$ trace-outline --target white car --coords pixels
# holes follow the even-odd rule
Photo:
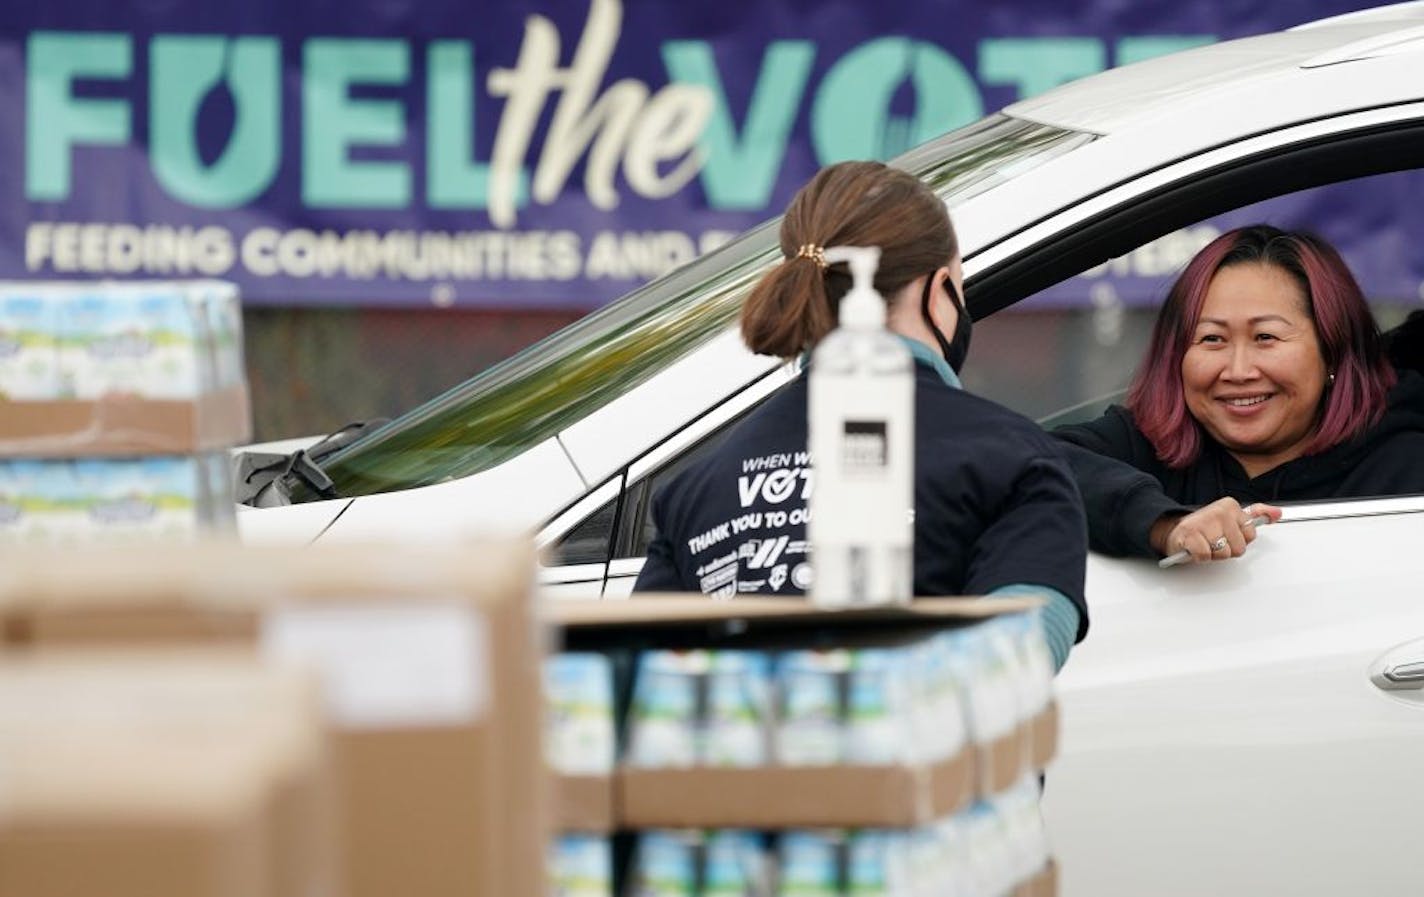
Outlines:
[[[1424,496],[1292,506],[1237,562],[1162,570],[1145,561],[1090,557],[1087,589],[1093,628],[1059,678],[1063,717],[1061,756],[1047,777],[1046,811],[1067,897],[1134,895],[1413,893],[1421,884],[1416,860],[1424,767]],[[912,151],[895,163],[930,182],[952,208],[964,256],[969,307],[977,320],[1172,231],[1273,196],[1424,167],[1424,3],[1408,3],[1164,57],[1089,78],[1021,103]],[[532,529],[550,550],[543,581],[554,594],[624,596],[642,563],[650,493],[703,442],[798,372],[743,349],[733,326],[742,291],[777,257],[774,222],[601,310],[350,446],[323,463],[341,497],[244,511],[239,522],[249,540],[446,538],[493,526]],[[1135,348],[1117,360],[1125,373],[1138,358]]]

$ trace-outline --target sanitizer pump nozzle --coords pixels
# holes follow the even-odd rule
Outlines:
[[[842,262],[848,263],[852,276],[852,288],[841,300],[839,316],[840,327],[865,328],[884,328],[886,317],[885,300],[875,289],[873,283],[881,252],[880,247],[833,247],[825,250],[824,255],[827,265]]]
[[[814,576],[810,592],[814,604],[836,607],[909,602],[913,588],[914,390],[913,360],[906,345],[885,329],[886,306],[872,284],[880,256],[879,247],[835,247],[824,250],[827,263],[848,262],[854,283],[840,303],[839,327],[826,336],[813,351],[809,375],[809,442],[815,473],[808,526]]]

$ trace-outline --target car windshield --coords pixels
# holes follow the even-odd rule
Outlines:
[[[347,497],[411,488],[468,476],[490,468],[550,438],[709,341],[734,323],[745,291],[779,258],[778,218],[762,224],[724,246],[602,308],[355,442],[323,463],[339,494]],[[1092,140],[1092,136],[997,114],[922,145],[890,163],[919,176],[951,207],[1020,173]],[[294,500],[311,500],[312,495],[298,493]]]

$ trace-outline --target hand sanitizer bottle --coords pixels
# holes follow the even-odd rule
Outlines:
[[[849,262],[854,283],[841,302],[839,324],[814,350],[809,375],[809,441],[815,472],[808,527],[814,574],[810,597],[815,604],[832,607],[908,603],[912,595],[914,396],[913,360],[906,346],[885,328],[885,301],[872,287],[880,253],[879,247],[834,247],[824,251],[827,263]]]

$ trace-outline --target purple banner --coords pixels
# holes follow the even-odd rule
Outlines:
[[[984,3],[737,0],[690,6],[651,0],[556,0],[475,7],[446,0],[362,0],[196,5],[167,0],[115,4],[57,0],[0,8],[0,278],[224,277],[239,283],[248,304],[592,309],[778,212],[820,165],[847,158],[888,157],[1021,98],[1111,66],[1205,42],[1266,31],[1349,10],[1355,3],[1199,5],[1101,0]],[[1401,193],[1366,193],[1343,226],[1384,288],[1417,292],[1417,276],[1366,250],[1396,227],[1380,208],[1405,210]],[[1130,260],[1055,288],[1043,301],[1088,302],[1105,287],[1129,303],[1155,294],[1162,274]]]

